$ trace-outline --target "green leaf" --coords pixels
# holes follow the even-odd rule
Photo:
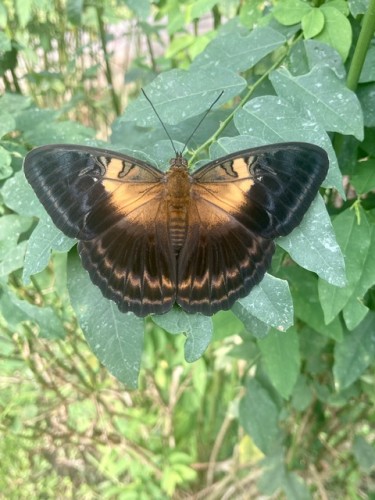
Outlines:
[[[9,113],[5,111],[1,111],[0,114],[0,138],[1,138],[8,133],[14,131],[16,126],[15,120],[13,116]]]
[[[335,186],[341,194],[345,196],[342,185],[342,178],[332,146],[330,139],[322,127],[311,118],[299,113],[288,101],[276,96],[265,96],[255,98],[250,101],[241,109],[236,112],[234,119],[236,127],[241,134],[248,135],[260,138],[260,144],[268,143],[269,144],[281,142],[296,141],[307,142],[319,145],[327,151],[330,162],[330,168],[326,179],[323,184],[325,186]]]
[[[243,306],[241,302],[239,300],[233,305],[232,310],[236,316],[243,324],[246,330],[257,338],[261,338],[265,337],[268,333],[271,327],[254,316],[250,313],[247,307]]]
[[[46,122],[42,122],[33,128],[30,129],[24,133],[24,140],[29,143],[35,145],[42,145],[54,143],[81,143],[88,139],[95,137],[95,131],[76,122],[64,121],[54,123]]]
[[[293,260],[305,268],[316,273],[323,279],[336,286],[345,286],[346,282],[345,265],[343,256],[340,248],[337,242],[333,228],[322,197],[318,195],[312,204],[301,223],[290,235],[278,239],[277,243],[290,254]]]
[[[142,352],[143,344],[144,321],[131,313],[121,313],[113,302],[104,298],[98,287],[94,286],[90,280],[88,273],[84,270],[77,255],[71,251],[68,261],[68,288],[72,304],[87,341],[93,351],[103,365],[117,378],[131,388],[136,388]]]
[[[175,124],[204,112],[220,93],[224,89],[224,94],[214,107],[218,107],[240,93],[246,86],[246,81],[231,71],[224,68],[211,68],[206,71],[205,69],[187,71],[175,69],[161,74],[150,84],[144,88],[164,123]],[[124,116],[120,120],[134,121],[140,126],[152,126],[158,123],[158,118],[148,102],[143,95],[129,105]]]
[[[295,312],[296,317],[300,319],[311,327],[315,331],[327,337],[340,341],[343,335],[341,323],[337,316],[327,325],[325,324],[323,310],[319,300],[318,289],[318,278],[313,274],[295,266],[288,266],[282,269],[282,276],[288,279],[292,293]]]
[[[361,104],[363,110],[364,120],[364,125],[367,127],[375,127],[375,83],[371,83],[369,84],[364,84],[360,85],[357,91],[358,98]]]
[[[284,36],[276,31],[268,27],[255,29],[245,36],[238,30],[219,36],[212,41],[206,48],[194,61],[191,66],[192,69],[215,67],[223,67],[237,72],[244,71],[252,67],[264,57],[272,52],[276,49],[284,44],[286,40]]]
[[[10,51],[12,47],[11,45],[11,41],[7,35],[2,31],[0,31],[0,55],[2,56],[4,52],[8,52]],[[0,6],[1,8],[1,3]]]
[[[239,412],[239,417],[240,423],[244,429],[251,437],[258,448],[266,454],[271,454],[279,446],[282,436],[278,423],[279,411],[276,405],[270,396],[269,392],[263,387],[257,379],[249,379],[246,384],[246,392],[240,403]]]
[[[80,26],[81,22],[84,4],[83,0],[67,0],[66,8],[67,10],[67,16],[69,21],[75,26]]]
[[[18,215],[14,214],[9,214],[7,215],[3,215],[0,219],[0,261],[9,252],[13,250],[17,243],[21,234],[25,232],[30,228],[33,221],[30,217],[22,217]]]
[[[305,375],[301,374],[298,378],[296,383],[293,389],[292,399],[291,401],[293,408],[300,412],[304,412],[308,407],[311,403],[314,397],[312,389],[308,383]]]
[[[122,0],[122,3],[125,3],[130,10],[134,13],[136,17],[143,21],[146,21],[150,13],[151,7],[151,1],[149,0]]]
[[[339,79],[345,80],[346,76],[346,70],[343,62],[338,52],[331,46],[314,39],[315,40],[307,40],[303,41],[305,49],[309,67],[310,70],[315,67],[328,67],[336,74]]]
[[[335,231],[337,240],[344,255],[348,285],[343,288],[337,288],[324,281],[319,280],[319,295],[324,313],[326,323],[330,323],[345,306],[356,289],[360,281],[363,274],[368,272],[364,267],[370,250],[371,238],[371,227],[364,211],[360,208],[360,224],[354,210],[347,209],[336,217],[333,222],[333,226]]]
[[[270,378],[271,382],[278,392],[283,398],[288,399],[292,392],[298,378],[300,366],[300,358],[298,336],[295,328],[290,328],[285,332],[279,332],[275,330],[271,330],[269,334],[264,339],[258,340],[258,345],[262,354],[262,359],[264,363],[266,372]]]
[[[350,11],[354,18],[355,18],[359,15],[365,14],[369,6],[369,0],[348,0],[348,5],[350,9]]]
[[[375,159],[369,159],[357,163],[354,173],[349,180],[356,190],[357,194],[364,194],[374,189],[375,189]]]
[[[2,193],[5,205],[20,215],[44,217],[45,215],[45,211],[25,177],[23,171],[16,173],[14,176],[6,181],[2,189]]]
[[[316,39],[334,47],[340,54],[344,62],[346,60],[351,46],[352,38],[352,30],[351,25],[347,17],[336,8],[327,3],[322,5],[320,8],[324,15],[325,19],[324,28],[316,37]]]
[[[46,268],[50,259],[52,251],[67,252],[76,242],[72,239],[64,235],[54,224],[50,218],[47,215],[46,218],[40,221],[36,228],[34,230],[29,239],[26,252],[22,277],[24,284],[30,284],[30,276],[42,271]]]
[[[304,35],[306,39],[312,38],[319,34],[323,30],[325,20],[323,12],[318,8],[313,8],[303,16],[301,24]]]
[[[365,295],[370,288],[375,285],[375,227],[372,223],[371,228],[371,240],[364,265],[355,288],[349,300],[343,310],[344,320],[349,330],[351,330],[357,326],[367,314],[368,309],[363,303]]]
[[[300,22],[305,15],[309,13],[312,8],[309,4],[301,0],[284,0],[284,1],[277,3],[273,11],[273,14],[277,21],[284,25],[289,26]]]
[[[253,0],[250,2],[246,1],[241,3],[239,17],[241,24],[251,29],[255,26],[262,17],[265,5],[263,0]]]
[[[4,289],[2,290],[0,285],[0,310],[3,316],[10,326],[15,329],[20,322],[27,321],[31,321],[37,324],[40,329],[39,335],[43,338],[50,339],[57,339],[66,337],[62,319],[57,314],[54,310],[49,307],[38,307],[18,298],[12,293]]]
[[[22,241],[3,255],[0,264],[0,277],[4,277],[7,276],[14,271],[23,267],[26,249],[27,241]]]
[[[185,312],[180,308],[174,307],[168,314],[157,316],[152,316],[152,320],[168,332],[172,334],[177,334],[182,333],[186,334],[187,338],[185,345],[185,360],[191,363],[195,361],[201,357],[205,351],[212,337],[213,328],[212,319],[209,317],[198,314],[190,315]]]
[[[375,81],[375,46],[371,44],[366,54],[366,56],[362,70],[360,75],[359,82],[362,83],[372,82]]]
[[[262,281],[252,289],[251,293],[247,296],[238,300],[236,304],[238,304],[243,308],[242,315],[245,309],[249,315],[253,316],[263,322],[276,328],[281,331],[287,330],[293,323],[293,305],[288,285],[286,281],[274,277],[268,274],[266,274]],[[235,315],[238,308],[236,305],[233,309]]]
[[[336,74],[328,67],[314,67],[308,74],[294,77],[284,68],[274,71],[270,76],[271,81],[278,95],[291,102],[302,114],[308,112],[311,116],[315,116],[318,123],[322,125],[327,131],[337,132],[348,135],[352,134],[359,140],[363,140],[363,117],[361,107],[356,94],[347,88],[345,82],[338,78]]]
[[[370,473],[375,467],[375,450],[374,446],[367,442],[363,436],[355,435],[353,442],[352,451],[361,470],[366,473]]]
[[[373,362],[375,358],[375,338],[374,334],[375,328],[375,313],[370,311],[360,325],[351,332],[346,333],[342,342],[336,344],[334,354],[334,362],[333,371],[337,390],[341,391],[354,383]]]
[[[26,108],[31,105],[31,98],[19,94],[11,93],[6,93],[2,96],[0,96],[0,107],[2,113],[8,113],[15,117]]]
[[[19,27],[21,28],[25,28],[27,24],[30,20],[32,16],[33,2],[33,0],[15,0],[15,6],[17,15],[17,19]]]
[[[1,146],[0,147],[0,180],[6,179],[7,178],[11,176],[13,172],[13,170],[11,166],[11,161],[12,159],[10,153],[5,149]]]
[[[195,0],[186,4],[185,19],[187,24],[194,20],[202,17],[207,12],[211,11],[214,6],[219,3],[219,0]]]

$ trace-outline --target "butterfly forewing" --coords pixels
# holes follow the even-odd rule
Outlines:
[[[242,151],[211,162],[189,176],[182,155],[177,155],[169,172],[163,174],[148,164],[127,156],[101,149],[67,145],[47,146],[33,150],[25,160],[25,174],[53,221],[65,234],[79,239],[79,251],[85,268],[106,297],[115,301],[122,312],[131,311],[140,316],[165,313],[177,302],[187,312],[210,315],[221,309],[229,309],[237,299],[248,294],[253,286],[260,282],[271,262],[275,237],[287,234],[299,224],[326,175],[328,167],[327,154],[320,148],[306,143],[284,143]]]
[[[306,143],[281,143],[242,151],[214,161],[204,166],[193,174],[195,180],[194,189],[198,191],[200,196],[221,207],[254,232],[267,238],[273,238],[288,234],[300,223],[316,194],[328,171],[328,158],[326,152],[318,146]]]
[[[113,214],[112,208],[121,205],[123,213],[132,209],[132,203],[137,204],[139,200],[147,196],[147,191],[158,185],[162,178],[162,174],[151,166],[132,158],[102,149],[79,146],[62,145],[41,146],[28,154],[25,160],[24,169],[26,177],[57,227],[70,237],[82,239],[96,236],[95,229],[87,223],[101,220],[104,225],[108,224],[110,219],[118,218],[116,210]]]

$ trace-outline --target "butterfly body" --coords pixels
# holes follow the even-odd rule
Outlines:
[[[189,206],[191,194],[192,178],[189,174],[186,160],[177,156],[171,163],[170,169],[165,175],[166,182],[165,185],[165,198],[167,203],[168,223],[168,228],[170,240],[176,256],[182,247],[187,233]]]
[[[140,160],[110,150],[70,145],[53,145],[36,148],[26,156],[24,167],[26,177],[54,222],[64,233],[79,240],[78,249],[84,266],[105,297],[115,301],[121,311],[134,313],[139,316],[165,313],[177,302],[186,312],[210,315],[220,310],[229,309],[237,299],[246,296],[254,286],[260,282],[269,266],[275,248],[274,239],[289,233],[301,222],[328,171],[328,155],[319,147],[305,143],[281,143],[237,152],[211,162],[190,174],[186,160],[179,153],[173,158],[166,174]]]

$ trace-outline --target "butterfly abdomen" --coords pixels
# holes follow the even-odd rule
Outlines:
[[[191,183],[187,168],[183,167],[172,166],[167,175],[167,181],[166,185],[168,210],[168,230],[172,246],[176,255],[177,255],[184,243],[186,238],[188,223],[188,213],[190,198]]]

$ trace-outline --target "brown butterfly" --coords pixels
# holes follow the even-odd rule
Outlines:
[[[56,226],[68,236],[79,240],[78,248],[81,259],[92,280],[101,290],[104,296],[114,301],[122,312],[131,311],[139,316],[167,313],[176,302],[187,312],[209,315],[230,308],[236,300],[247,295],[253,287],[261,281],[270,264],[275,248],[274,239],[288,234],[301,222],[327,173],[328,159],[325,150],[312,144],[292,142],[264,146],[237,152],[211,162],[191,174],[181,153],[171,160],[169,169],[165,174],[143,161],[108,150],[70,145],[50,145],[37,148],[27,155],[24,165],[25,175]]]

